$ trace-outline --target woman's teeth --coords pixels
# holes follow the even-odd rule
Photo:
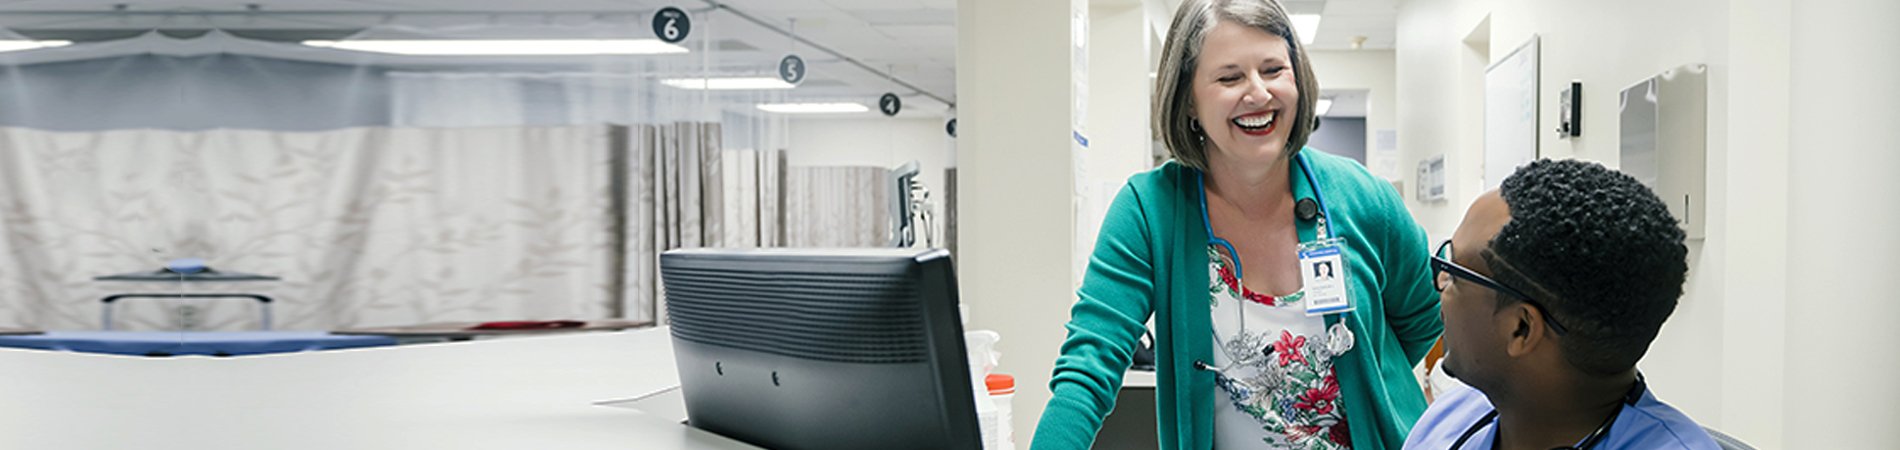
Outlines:
[[[1260,114],[1260,115],[1244,117],[1232,119],[1232,123],[1244,129],[1263,129],[1272,125],[1275,114]]]

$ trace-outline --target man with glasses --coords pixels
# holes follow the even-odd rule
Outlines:
[[[1655,398],[1634,368],[1675,306],[1687,273],[1685,236],[1662,202],[1634,178],[1588,162],[1539,160],[1520,168],[1497,189],[1476,199],[1451,240],[1439,246],[1431,263],[1442,304],[1445,355],[1440,367],[1467,384],[1439,395],[1410,433],[1404,449],[1458,449],[1544,450],[1549,449],[1717,449],[1715,442],[1689,418]]]

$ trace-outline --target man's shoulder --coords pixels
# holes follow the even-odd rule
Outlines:
[[[1626,408],[1612,426],[1612,431],[1603,448],[1716,450],[1720,448],[1701,426],[1677,409],[1661,401],[1651,392],[1645,392],[1643,397],[1634,406]]]
[[[1494,409],[1488,399],[1483,393],[1463,384],[1458,384],[1455,388],[1437,396],[1411,430],[1404,445],[1404,449],[1444,449],[1456,441],[1464,432]]]

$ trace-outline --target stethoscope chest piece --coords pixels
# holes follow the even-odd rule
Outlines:
[[[1301,198],[1295,204],[1295,212],[1298,219],[1304,221],[1310,221],[1315,219],[1319,213],[1317,204],[1312,198]]]
[[[1328,333],[1327,350],[1334,356],[1338,356],[1343,354],[1350,350],[1355,344],[1355,337],[1351,330],[1342,322],[1332,324],[1329,328]]]

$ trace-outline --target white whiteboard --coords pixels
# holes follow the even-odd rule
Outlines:
[[[1487,68],[1485,74],[1485,138],[1484,191],[1496,189],[1515,169],[1535,159],[1538,154],[1538,56],[1539,38],[1534,34],[1529,40]]]

